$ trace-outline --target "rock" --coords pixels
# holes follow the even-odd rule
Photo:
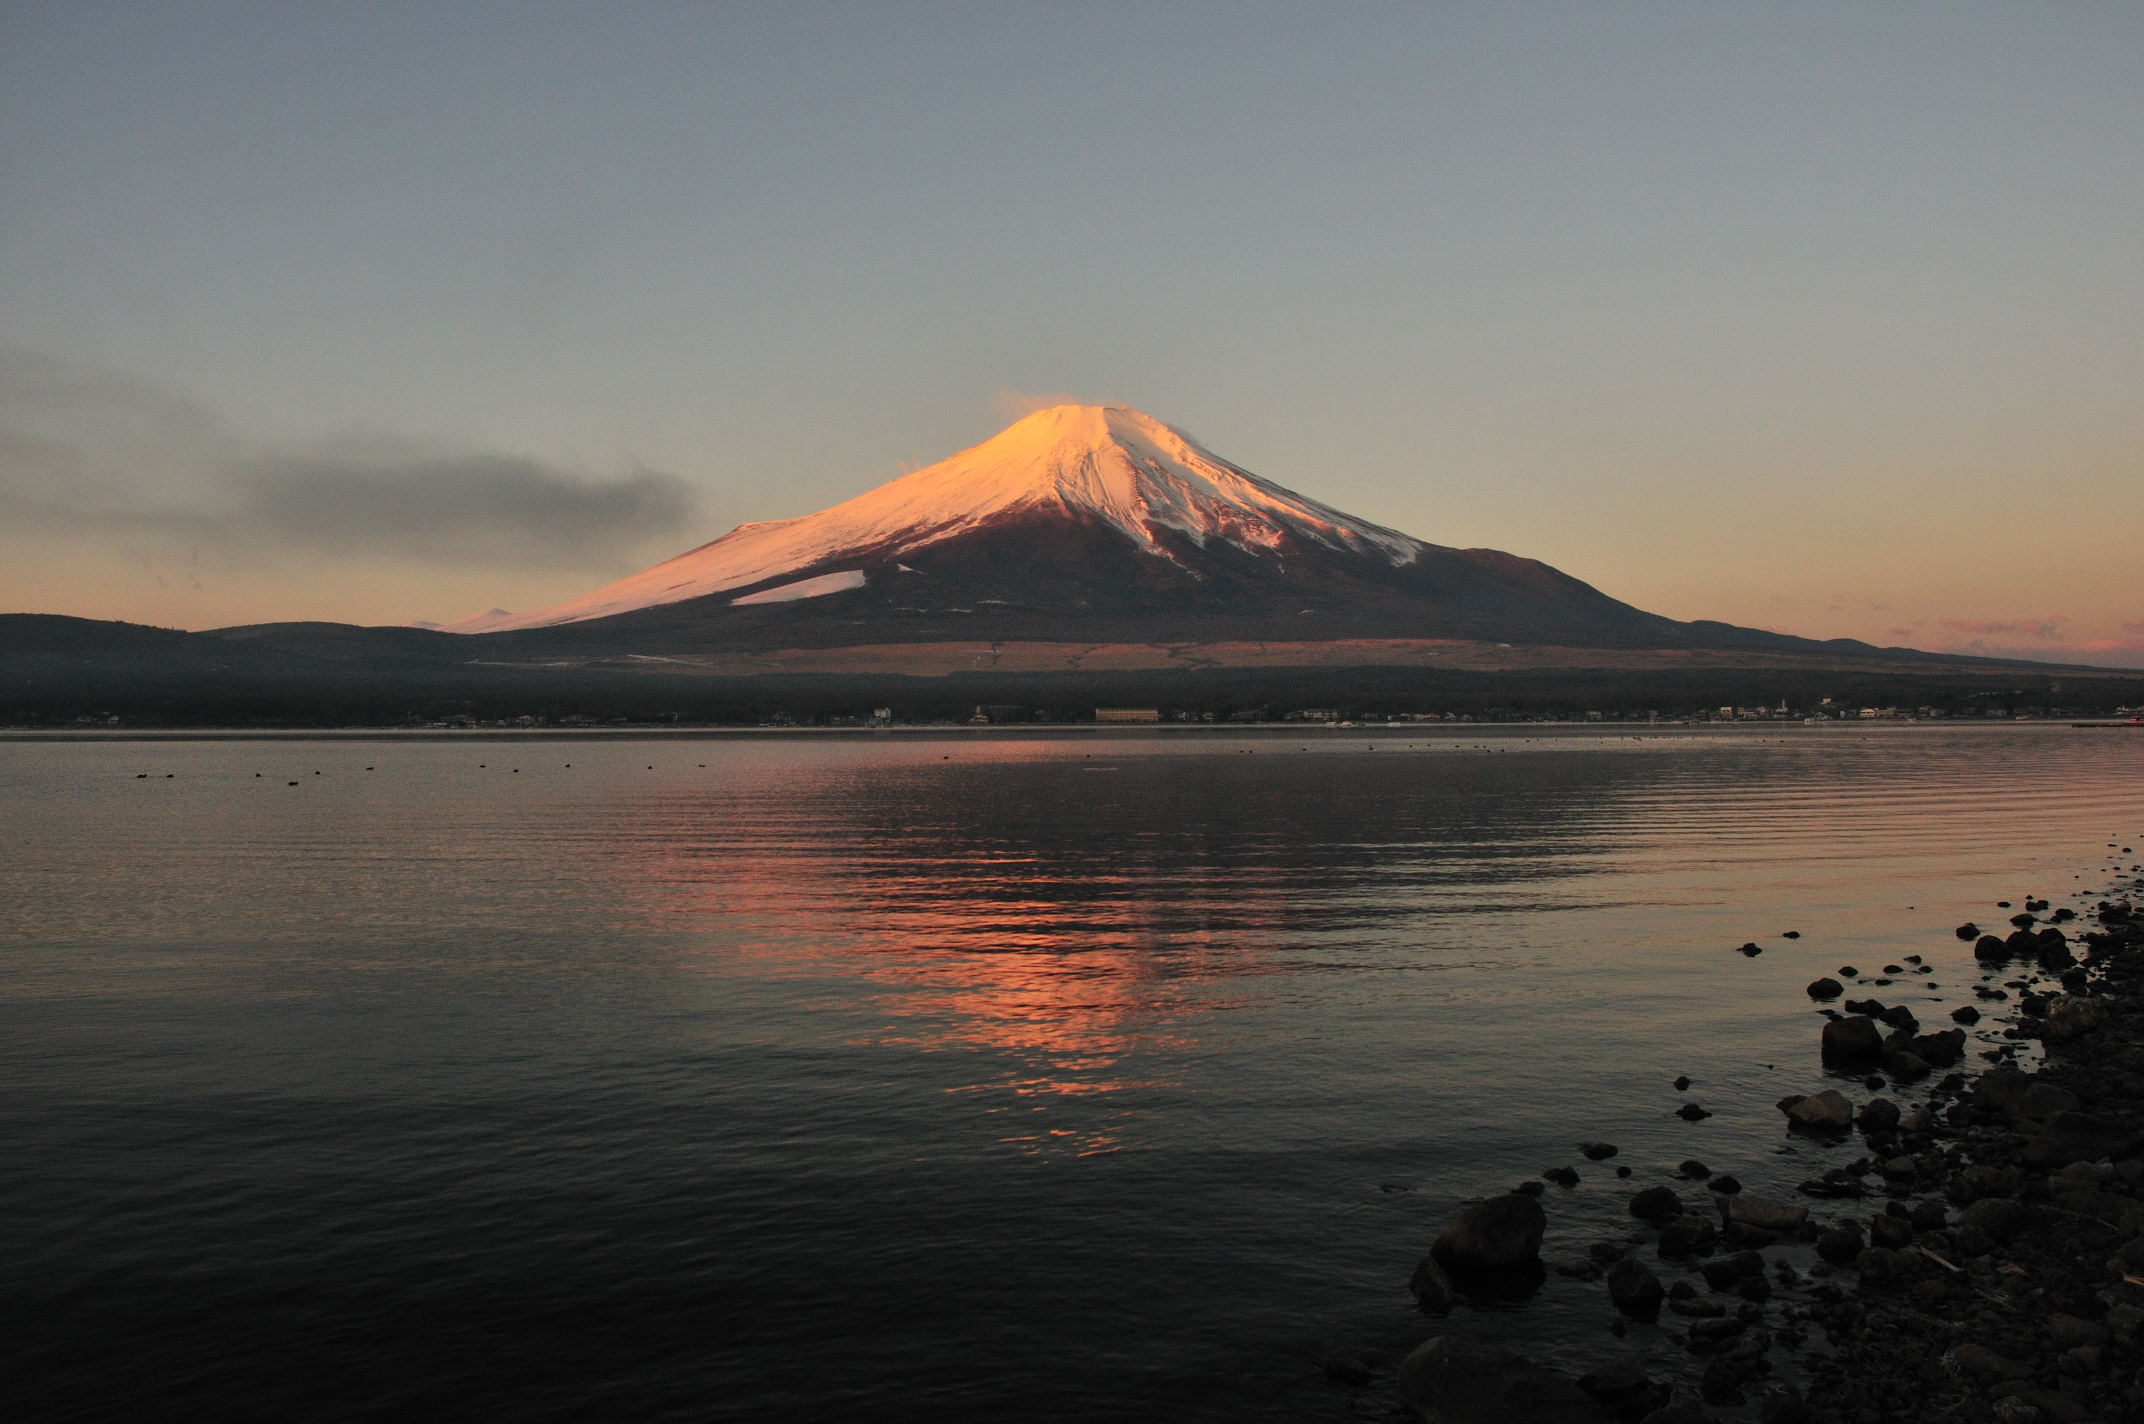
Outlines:
[[[1398,1369],[1400,1396],[1429,1424],[1508,1424],[1519,1419],[1541,1424],[1590,1424],[1599,1417],[1595,1402],[1569,1380],[1526,1359],[1461,1337],[1437,1336],[1410,1352]]]
[[[1980,1021],[1981,1015],[1978,1010],[1968,1005],[1953,1010],[1950,1017],[1959,1024],[1970,1025]]]
[[[2100,1027],[2108,1017],[2105,1003],[2095,999],[2064,997],[2051,1003],[2041,1025],[2042,1038],[2061,1041],[2073,1039]]]
[[[2011,1101],[2008,1114],[2014,1123],[2043,1123],[2062,1113],[2077,1111],[2081,1105],[2075,1094],[2055,1084],[2041,1080],[2034,1080]]]
[[[1652,1384],[1643,1361],[1624,1357],[1597,1368],[1579,1377],[1576,1383],[1581,1390],[1605,1406],[1636,1400],[1651,1390]]]
[[[1711,1179],[1708,1184],[1708,1190],[1716,1194],[1732,1196],[1742,1191],[1742,1185],[1737,1177],[1727,1174],[1722,1174]]]
[[[1676,1110],[1676,1115],[1688,1121],[1698,1121],[1708,1118],[1713,1115],[1701,1106],[1693,1102],[1684,1104]]]
[[[1598,1161],[1617,1156],[1619,1149],[1613,1144],[1602,1142],[1586,1142],[1578,1144],[1582,1155],[1589,1160]]]
[[[1459,1298],[1451,1283],[1432,1255],[1421,1259],[1410,1278],[1409,1287],[1420,1309],[1426,1313],[1439,1316],[1447,1315]]]
[[[1965,1047],[1965,1033],[1961,1027],[1934,1033],[1916,1035],[1912,1041],[1911,1052],[1932,1066],[1947,1067],[1955,1065],[1962,1059]]]
[[[1970,921],[1957,927],[1955,931],[1956,937],[1962,941],[1973,942],[1980,934],[1979,927]]]
[[[1807,1206],[1775,1202],[1743,1196],[1722,1200],[1721,1207],[1724,1219],[1732,1224],[1743,1224],[1784,1235],[1798,1231],[1808,1219]]]
[[[1762,948],[1753,942],[1746,942],[1736,951],[1747,957],[1755,957],[1763,953]]]
[[[1815,1242],[1816,1251],[1823,1259],[1836,1263],[1844,1263],[1852,1260],[1860,1254],[1864,1246],[1863,1235],[1857,1224],[1849,1221],[1842,1223],[1820,1233]]]
[[[1536,1198],[1508,1193],[1466,1208],[1449,1224],[1433,1245],[1432,1256],[1449,1271],[1525,1271],[1538,1265],[1540,1244],[1545,1227],[1545,1213]]]
[[[1660,1231],[1657,1246],[1658,1255],[1664,1259],[1683,1259],[1712,1251],[1717,1245],[1718,1231],[1710,1221],[1700,1217],[1684,1216],[1669,1221]]]
[[[1827,1065],[1845,1067],[1872,1064],[1880,1060],[1883,1052],[1882,1035],[1875,1021],[1864,1015],[1853,1016],[1828,1021],[1822,1033],[1822,1058]]]
[[[1323,1371],[1327,1379],[1343,1384],[1359,1387],[1370,1383],[1376,1372],[1369,1364],[1358,1357],[1350,1355],[1335,1355],[1323,1361]]]
[[[1844,987],[1839,980],[1826,976],[1813,981],[1806,986],[1806,993],[1812,1000],[1823,1001],[1838,998],[1844,991]]]
[[[1581,1180],[1580,1175],[1570,1166],[1556,1166],[1542,1173],[1544,1179],[1566,1189],[1575,1188]]]
[[[2106,1327],[2089,1319],[2065,1313],[2054,1313],[2047,1318],[2047,1326],[2056,1343],[2065,1347],[2098,1345],[2107,1342],[2109,1333]]]
[[[1641,1190],[1630,1199],[1628,1207],[1630,1215],[1655,1224],[1684,1214],[1684,1206],[1678,1195],[1667,1186],[1653,1186]]]
[[[1606,1274],[1606,1282],[1611,1302],[1619,1312],[1634,1318],[1649,1321],[1657,1318],[1665,1292],[1656,1274],[1642,1262],[1633,1257],[1626,1257],[1610,1266]]]
[[[1864,1133],[1887,1133],[1897,1130],[1901,1120],[1901,1111],[1895,1103],[1886,1098],[1874,1098],[1862,1106],[1856,1117],[1857,1124]]]
[[[1673,1088],[1678,1092],[1687,1091],[1693,1081],[1686,1076],[1679,1076],[1672,1081]]]
[[[1883,1052],[1881,1060],[1884,1070],[1897,1080],[1907,1082],[1918,1081],[1930,1075],[1933,1070],[1929,1063],[1912,1051],[1902,1048],[1889,1048]]]
[[[1906,1218],[1885,1214],[1877,1217],[1871,1222],[1870,1239],[1873,1246],[1893,1251],[1902,1250],[1911,1243],[1914,1229]]]
[[[1760,1406],[1758,1417],[1759,1424],[1807,1424],[1810,1416],[1807,1404],[1800,1389],[1791,1384],[1776,1388],[1766,1395]]]
[[[2000,963],[2008,960],[2012,956],[2004,941],[1992,935],[1981,935],[1975,943],[1974,952],[1976,959],[1989,963]]]
[[[1956,1220],[1957,1229],[1983,1232],[1996,1242],[2005,1242],[2023,1230],[2030,1220],[2025,1204],[2013,1198],[1991,1197],[1976,1201],[1961,1209]]]
[[[1789,1097],[1780,1103],[1792,1127],[1819,1132],[1845,1132],[1851,1128],[1854,1118],[1852,1103],[1836,1090],[1827,1089],[1813,1095]]]
[[[1993,1350],[1974,1342],[1964,1342],[1952,1348],[1951,1357],[1964,1373],[1980,1380],[1993,1381],[2015,1378],[2019,1372],[2018,1367]]]
[[[1837,972],[1839,977],[1843,979],[1854,979],[1859,977],[1860,971],[1855,966],[1841,966]]]
[[[1678,1174],[1686,1180],[1702,1180],[1712,1175],[1705,1164],[1695,1159],[1687,1159],[1678,1165]]]
[[[1709,1287],[1717,1291],[1733,1289],[1741,1279],[1762,1276],[1764,1269],[1764,1258],[1755,1251],[1746,1250],[1705,1262],[1700,1269]]]
[[[2038,1135],[2028,1140],[2020,1155],[2021,1162],[2028,1168],[2050,1168],[2063,1166],[2075,1161],[2095,1161],[2125,1151],[2130,1140],[2119,1122],[2109,1118],[2081,1112],[2059,1112],[2052,1116]]]

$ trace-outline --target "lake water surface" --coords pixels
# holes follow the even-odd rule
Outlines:
[[[1408,1271],[1460,1202],[1572,1161],[1588,1180],[1549,1197],[1552,1259],[1625,1227],[1624,1185],[1574,1153],[1579,1138],[1612,1139],[1644,1184],[1691,1155],[1760,1187],[1811,1175],[1825,1149],[1784,1143],[1775,1099],[1820,1086],[1808,979],[1923,954],[1934,971],[1880,992],[1938,1020],[1976,981],[1957,921],[2001,922],[1993,901],[2088,891],[2144,821],[2144,735],[2054,727],[1787,727],[1766,731],[1356,733],[0,742],[0,1143],[0,1279],[15,1401],[42,1418],[943,1419],[1338,1419],[1350,1402],[1319,1368],[1330,1351],[1402,1351],[1434,1327],[1410,1310]],[[1554,1278],[1529,1305],[1433,1328],[1492,1331],[1574,1365],[1607,1343],[1602,1288]]]

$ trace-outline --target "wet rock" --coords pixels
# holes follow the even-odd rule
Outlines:
[[[1520,1183],[1511,1189],[1516,1194],[1535,1196],[1541,1196],[1545,1190],[1544,1184],[1538,1180],[1528,1180]]]
[[[1858,1225],[1850,1221],[1841,1223],[1820,1233],[1814,1245],[1820,1257],[1834,1263],[1850,1262],[1862,1252],[1864,1244],[1863,1234]]]
[[[1714,1193],[1724,1195],[1733,1195],[1742,1191],[1742,1185],[1739,1179],[1729,1174],[1722,1174],[1711,1179],[1708,1183],[1708,1190]]]
[[[1673,1088],[1678,1092],[1687,1091],[1691,1084],[1692,1080],[1686,1076],[1679,1076],[1672,1081]]]
[[[1955,931],[1956,937],[1962,941],[1971,942],[1979,936],[1980,932],[1979,927],[1972,922],[1967,922],[1957,927]]]
[[[1901,1111],[1895,1103],[1885,1098],[1875,1098],[1865,1103],[1855,1116],[1857,1124],[1864,1134],[1893,1132],[1898,1129],[1901,1119]]]
[[[1508,1424],[1519,1419],[1543,1424],[1589,1424],[1598,1418],[1597,1405],[1571,1381],[1522,1357],[1455,1336],[1437,1336],[1410,1352],[1398,1369],[1401,1398],[1430,1424]]]
[[[1611,1302],[1618,1311],[1633,1318],[1649,1321],[1657,1318],[1665,1292],[1656,1274],[1642,1262],[1633,1257],[1626,1257],[1609,1267],[1606,1274],[1606,1282]]]
[[[1678,1165],[1678,1175],[1689,1180],[1703,1180],[1712,1174],[1704,1163],[1695,1159],[1687,1159]]]
[[[1657,1244],[1658,1255],[1664,1259],[1686,1259],[1695,1255],[1708,1254],[1716,1247],[1719,1232],[1708,1219],[1685,1216],[1671,1220],[1661,1228]]]
[[[1813,1095],[1794,1095],[1782,1100],[1779,1105],[1787,1116],[1791,1127],[1814,1132],[1845,1132],[1851,1128],[1854,1118],[1852,1103],[1836,1090],[1827,1089]]]
[[[1975,942],[1974,951],[1976,959],[1991,964],[2007,961],[2011,956],[2011,952],[2003,940],[1991,935],[1983,935]]]
[[[1837,973],[1841,979],[1854,979],[1859,977],[1860,971],[1855,966],[1841,966]]]
[[[1655,1224],[1684,1214],[1684,1205],[1673,1189],[1665,1186],[1653,1186],[1641,1190],[1630,1199],[1628,1206],[1630,1215]]]
[[[1449,1271],[1521,1271],[1537,1266],[1546,1217],[1540,1203],[1532,1197],[1506,1194],[1466,1208],[1448,1225],[1432,1247],[1432,1257]]]
[[[1598,1161],[1614,1157],[1618,1154],[1619,1148],[1614,1144],[1602,1142],[1585,1142],[1578,1145],[1582,1155],[1589,1160]]]
[[[1822,1033],[1821,1059],[1829,1066],[1848,1067],[1872,1065],[1880,1060],[1883,1052],[1882,1033],[1873,1019],[1864,1015],[1853,1016],[1827,1021]]]
[[[1558,1166],[1547,1170],[1542,1175],[1545,1180],[1567,1189],[1575,1188],[1581,1180],[1580,1175],[1570,1166]]]
[[[1716,1291],[1732,1290],[1741,1279],[1762,1277],[1765,1265],[1764,1258],[1755,1251],[1745,1250],[1706,1262],[1700,1267],[1701,1273],[1709,1286]]]
[[[1930,1064],[1916,1053],[1903,1047],[1892,1047],[1884,1050],[1881,1059],[1883,1068],[1893,1079],[1903,1082],[1916,1082],[1929,1076],[1933,1070]]]
[[[1871,1222],[1870,1239],[1872,1246],[1892,1251],[1902,1250],[1910,1244],[1914,1233],[1910,1222],[1903,1217],[1886,1214],[1877,1217]]]
[[[1965,1046],[1965,1033],[1961,1027],[1933,1033],[1916,1035],[1913,1039],[1911,1051],[1925,1062],[1936,1067],[1949,1067],[1957,1064],[1963,1058]]]
[[[1697,1121],[1709,1118],[1712,1114],[1697,1103],[1692,1102],[1684,1104],[1676,1110],[1676,1115],[1688,1121]]]
[[[1433,1315],[1442,1316],[1448,1314],[1457,1302],[1459,1295],[1433,1256],[1424,1258],[1418,1263],[1408,1285],[1420,1310]]]
[[[1808,1208],[1802,1205],[1776,1202],[1742,1196],[1736,1196],[1721,1203],[1723,1216],[1730,1224],[1746,1224],[1759,1229],[1785,1235],[1798,1231],[1808,1219]]]
[[[1624,1358],[1607,1363],[1579,1377],[1576,1382],[1580,1389],[1603,1405],[1616,1405],[1640,1399],[1653,1389],[1643,1360]]]
[[[1824,1001],[1837,998],[1844,992],[1844,987],[1839,980],[1826,976],[1811,982],[1805,989],[1809,998],[1819,1001]]]
[[[1738,948],[1738,952],[1747,957],[1755,957],[1763,953],[1762,948],[1753,942],[1746,942]]]
[[[1978,1022],[1981,1016],[1978,1010],[1970,1006],[1962,1006],[1952,1011],[1951,1018],[1956,1022],[1961,1024],[1970,1025]]]

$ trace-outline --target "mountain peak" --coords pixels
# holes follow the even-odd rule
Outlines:
[[[978,445],[820,512],[795,519],[742,525],[722,538],[576,600],[511,618],[447,625],[450,630],[472,632],[576,622],[732,590],[753,589],[789,574],[815,594],[862,586],[863,576],[832,581],[868,563],[881,563],[980,527],[1018,516],[1058,516],[1107,526],[1149,555],[1172,560],[1170,534],[1203,548],[1215,540],[1276,560],[1290,544],[1307,543],[1402,566],[1432,546],[1306,498],[1213,455],[1181,430],[1127,406],[1067,404],[1035,411]],[[750,594],[756,600],[793,585],[782,583]]]

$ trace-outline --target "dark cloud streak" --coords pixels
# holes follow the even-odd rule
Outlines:
[[[204,547],[235,563],[272,563],[293,557],[392,560],[411,564],[609,571],[664,536],[691,543],[697,500],[684,480],[642,467],[603,477],[524,455],[452,448],[388,436],[283,448],[245,440],[205,408],[180,396],[110,372],[78,367],[16,349],[0,349],[0,523],[19,536],[124,541],[134,546]]]

